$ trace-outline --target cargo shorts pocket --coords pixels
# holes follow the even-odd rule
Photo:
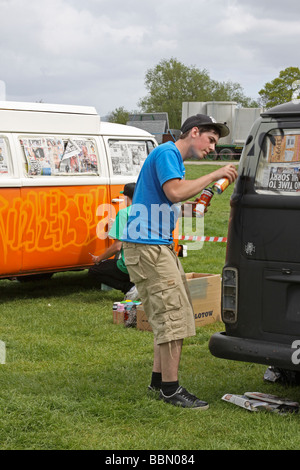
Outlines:
[[[125,250],[125,263],[129,273],[130,279],[134,284],[138,284],[140,282],[145,280],[146,278],[142,267],[140,261],[140,255],[138,254],[127,254]]]
[[[163,281],[149,287],[150,302],[152,309],[153,315],[156,315],[162,322],[169,318],[172,320],[176,320],[181,318],[181,312],[182,304],[180,296],[180,291],[176,282],[174,281]]]

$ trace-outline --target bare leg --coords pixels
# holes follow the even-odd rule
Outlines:
[[[155,338],[154,339],[154,355],[153,368],[153,372],[161,373],[161,367],[160,352],[160,348],[157,344]]]
[[[153,372],[162,372],[162,382],[174,382],[178,380],[178,372],[181,354],[183,340],[172,341],[168,343],[164,343],[160,345],[157,345],[154,339],[154,353]]]

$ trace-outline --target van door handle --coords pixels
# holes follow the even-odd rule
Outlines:
[[[124,201],[124,199],[119,198],[115,198],[110,201],[113,203],[125,202]]]

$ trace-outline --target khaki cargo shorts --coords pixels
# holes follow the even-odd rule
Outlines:
[[[153,245],[123,242],[125,261],[131,280],[137,287],[147,318],[152,328],[157,344],[161,344],[195,335],[195,322],[191,299],[184,271],[172,245]]]

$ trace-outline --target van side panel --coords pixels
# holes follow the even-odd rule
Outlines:
[[[22,272],[32,272],[42,270],[66,269],[75,266],[79,267],[91,264],[91,257],[89,253],[95,253],[99,254],[107,248],[107,238],[97,238],[97,228],[107,226],[109,215],[104,209],[100,211],[99,207],[108,204],[108,185],[83,186],[76,186],[21,188],[21,204],[22,210],[20,216],[23,221],[23,235],[19,242],[19,249],[23,251]]]
[[[16,274],[20,272],[22,264],[22,224],[23,222],[21,214],[22,210],[22,202],[19,188],[2,188],[0,195],[0,243],[1,247],[0,252],[0,277],[4,277]]]

